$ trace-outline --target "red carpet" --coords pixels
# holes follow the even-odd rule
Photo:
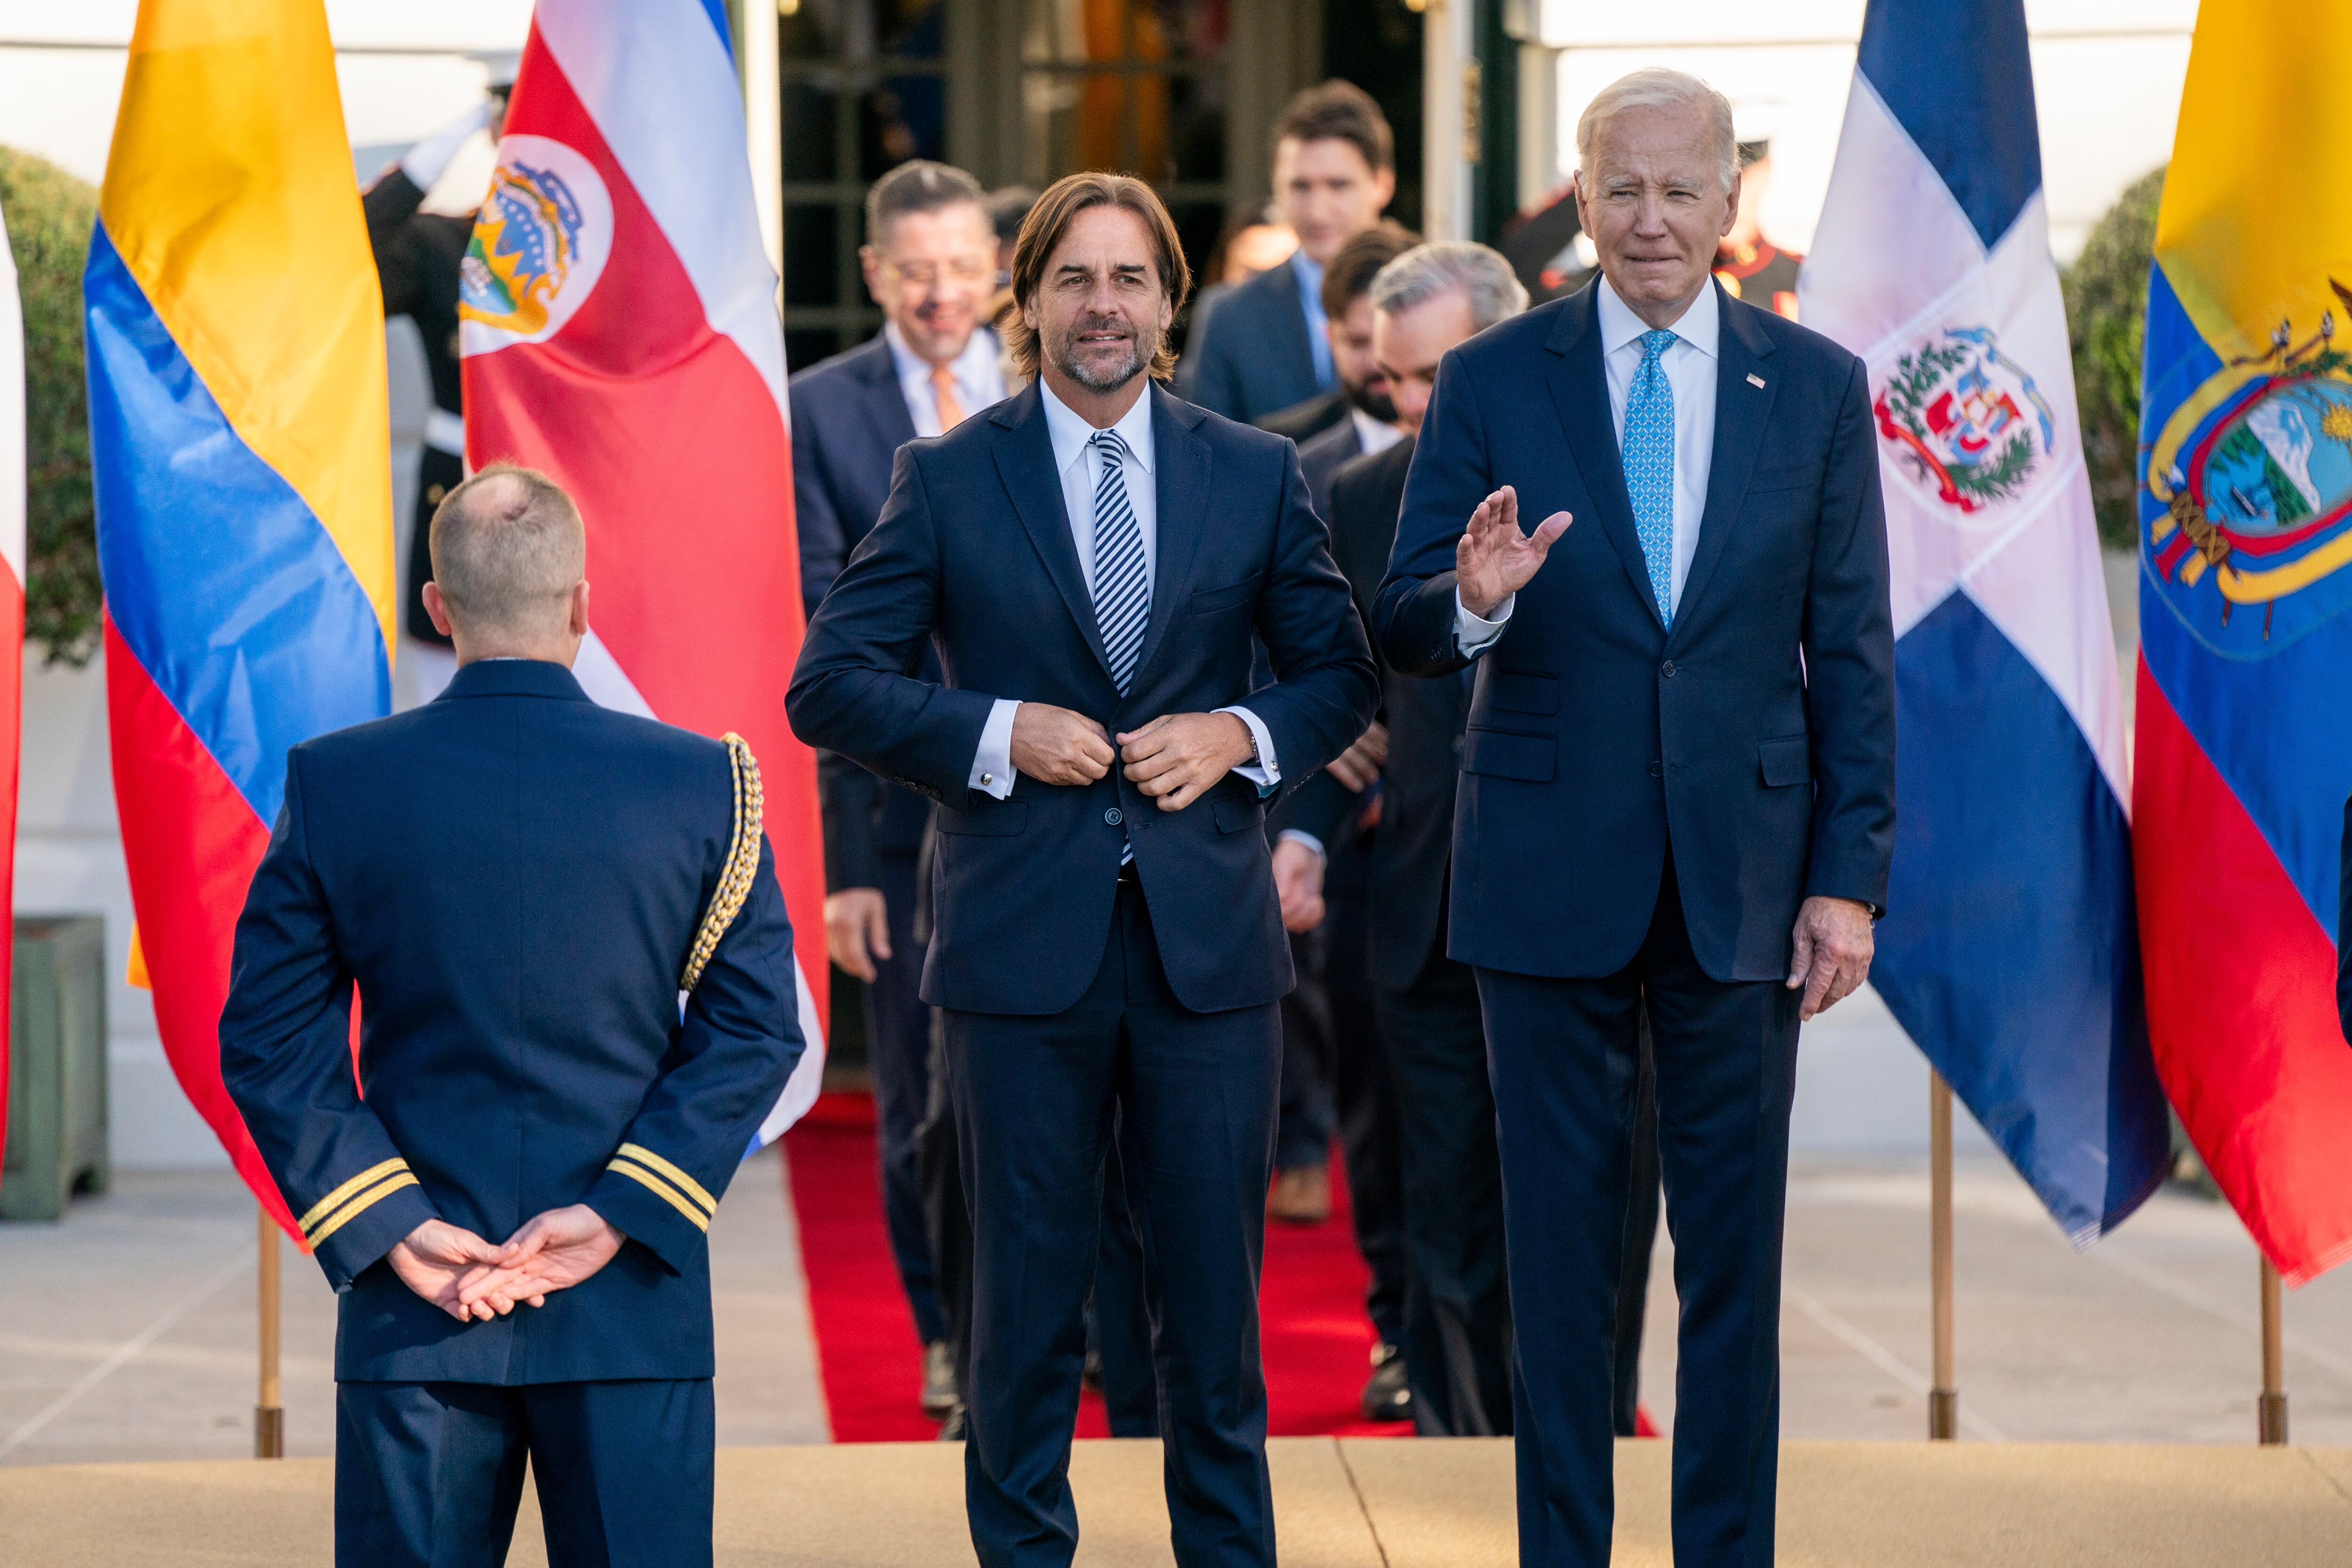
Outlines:
[[[935,1433],[918,1407],[920,1350],[892,1260],[879,1205],[871,1100],[863,1094],[826,1094],[784,1141],[830,1422],[836,1442],[922,1439]],[[1261,1317],[1272,1430],[1275,1435],[1403,1435],[1407,1424],[1365,1424],[1357,1417],[1357,1396],[1367,1376],[1373,1335],[1361,1306],[1367,1276],[1348,1225],[1344,1183],[1335,1181],[1332,1220],[1312,1228],[1269,1223]],[[1077,1436],[1107,1436],[1100,1400],[1089,1393],[1082,1403]]]

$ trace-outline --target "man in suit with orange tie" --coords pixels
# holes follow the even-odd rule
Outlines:
[[[869,292],[886,317],[882,333],[793,376],[790,382],[795,505],[804,606],[812,616],[858,542],[873,526],[887,493],[897,448],[918,437],[938,437],[1005,395],[999,342],[984,315],[997,280],[995,236],[982,187],[963,170],[916,160],[893,168],[869,189],[862,263]],[[931,1012],[918,994],[921,955],[913,937],[919,851],[931,808],[928,801],[829,752],[819,759],[827,894],[824,909],[829,954],[836,966],[865,984],[866,1037],[874,1080],[883,1205],[896,1263],[924,1350],[923,1409],[935,1418],[950,1417],[957,1403],[950,1320],[924,1221],[926,1194],[919,1137],[929,1097]]]

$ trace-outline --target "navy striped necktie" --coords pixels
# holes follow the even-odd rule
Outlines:
[[[1099,455],[1099,473],[1096,489],[1092,595],[1108,668],[1122,697],[1128,691],[1148,626],[1151,593],[1140,527],[1130,502],[1124,476],[1125,444],[1114,429],[1097,431],[1089,440]]]

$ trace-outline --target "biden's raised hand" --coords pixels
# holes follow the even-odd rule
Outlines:
[[[1564,510],[1549,515],[1529,534],[1521,531],[1515,488],[1507,485],[1491,493],[1475,510],[1457,546],[1457,589],[1463,608],[1484,619],[1536,575],[1553,543],[1570,528],[1573,516]]]

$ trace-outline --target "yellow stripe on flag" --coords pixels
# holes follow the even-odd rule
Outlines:
[[[325,13],[320,0],[142,0],[130,49],[121,106],[100,199],[100,218],[126,267],[238,435],[302,497],[328,531],[374,607],[389,653],[394,597],[384,343],[381,294],[352,174]]]
[[[2281,319],[2291,319],[2299,342],[2331,310],[2342,325],[2347,307],[2329,286],[2331,278],[2352,288],[2352,95],[2343,82],[2343,63],[2352,57],[2352,5],[2300,0],[2234,0],[2200,7],[2157,229],[2155,250],[2172,289],[2198,331],[2224,359],[2266,354]]]

